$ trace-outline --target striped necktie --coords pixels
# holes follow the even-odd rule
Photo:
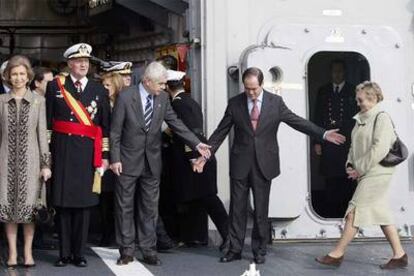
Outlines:
[[[152,104],[152,95],[148,95],[146,99],[147,99],[144,112],[145,126],[145,130],[148,131],[150,127],[152,116],[153,111]]]

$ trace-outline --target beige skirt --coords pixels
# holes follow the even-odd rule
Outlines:
[[[355,212],[353,226],[356,227],[361,227],[375,225],[393,225],[393,220],[389,203],[388,192],[392,176],[392,174],[381,174],[383,175],[368,176],[361,179],[358,183],[357,187],[346,212],[345,217],[352,211]]]

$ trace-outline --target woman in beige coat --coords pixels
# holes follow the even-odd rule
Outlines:
[[[388,200],[388,191],[395,167],[384,167],[378,163],[385,157],[396,140],[396,136],[391,119],[387,113],[381,111],[377,104],[383,100],[383,94],[378,84],[366,81],[356,87],[356,99],[361,111],[354,116],[356,123],[351,136],[351,145],[346,166],[346,170],[349,178],[357,180],[358,184],[345,215],[345,226],[344,231],[334,250],[325,256],[320,257],[315,260],[323,265],[337,266],[341,264],[347,246],[353,239],[359,227],[379,224],[393,250],[393,257],[385,264],[379,266],[383,269],[389,269],[402,268],[408,266],[408,258],[401,245],[398,233],[394,225]],[[373,125],[376,119],[375,130]]]
[[[41,96],[36,95],[27,88],[33,74],[29,60],[23,56],[14,56],[9,61],[4,73],[5,80],[10,84],[11,92],[0,96],[0,221],[4,222],[9,246],[7,266],[12,268],[17,266],[17,252],[16,243],[18,224],[23,224],[24,236],[24,265],[31,268],[35,265],[32,254],[32,244],[34,232],[34,211],[39,192],[41,178],[46,181],[51,176],[49,152],[47,140],[45,105],[45,99]]]

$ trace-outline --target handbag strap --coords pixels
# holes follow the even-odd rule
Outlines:
[[[382,113],[388,114],[385,111],[381,111],[379,112],[378,112],[375,118],[373,127],[373,131],[372,138],[373,138],[375,131],[376,124],[378,116]],[[398,135],[395,128],[395,123],[394,125],[393,121],[389,115],[388,115],[389,119],[390,119],[393,126],[393,129],[396,136],[398,139]]]

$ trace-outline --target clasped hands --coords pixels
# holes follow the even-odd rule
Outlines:
[[[211,146],[208,145],[203,143],[199,143],[196,147],[197,150],[201,156],[193,162],[193,171],[196,171],[200,173],[203,171],[203,167],[206,161],[207,160],[211,157],[211,153],[210,150]],[[109,167],[116,175],[120,176],[122,172],[122,163],[120,162],[114,162],[116,163],[112,163]]]
[[[358,172],[353,168],[351,167],[347,167],[346,170],[347,175],[348,173],[348,178],[352,180],[357,180],[360,176]]]
[[[211,154],[210,150],[211,146],[208,145],[203,143],[199,143],[196,148],[201,155],[201,156],[196,159],[191,161],[192,163],[192,167],[194,172],[202,173],[203,171],[204,166],[207,161],[211,156]]]

